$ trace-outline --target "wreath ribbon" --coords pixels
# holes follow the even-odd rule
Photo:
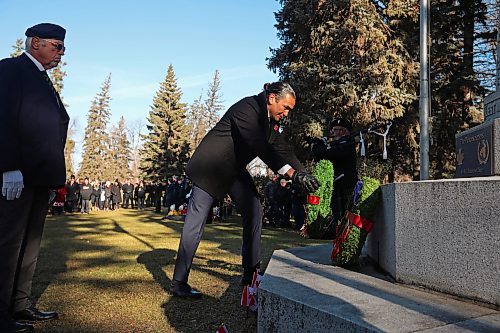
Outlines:
[[[337,236],[333,241],[333,249],[331,255],[331,260],[333,261],[340,252],[342,247],[342,245],[346,240],[350,230],[349,225],[348,223],[342,231],[341,229],[341,225],[337,226],[336,230]]]
[[[364,230],[369,233],[372,229],[374,224],[373,222],[359,215],[353,213],[349,211],[346,211],[346,215],[350,223],[358,227],[359,228]]]

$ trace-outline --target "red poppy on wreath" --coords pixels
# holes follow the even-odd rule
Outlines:
[[[307,202],[312,205],[319,205],[320,201],[320,197],[318,196],[312,195],[308,195],[307,198]]]

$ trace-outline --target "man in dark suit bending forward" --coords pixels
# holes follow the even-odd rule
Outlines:
[[[249,284],[254,273],[260,264],[260,242],[263,212],[254,183],[246,168],[247,164],[258,156],[263,161],[275,172],[288,177],[297,183],[302,184],[310,193],[319,187],[318,181],[305,170],[284,139],[280,122],[295,106],[295,93],[289,84],[280,82],[264,85],[264,91],[255,96],[247,97],[233,105],[207,134],[199,145],[186,167],[187,174],[194,184],[182,233],[175,266],[172,285],[173,296],[192,298],[198,298],[202,295],[188,285],[188,278],[194,256],[200,242],[207,216],[215,199],[222,199],[228,192],[236,204],[243,220],[243,234],[242,257],[243,272],[242,285]]]

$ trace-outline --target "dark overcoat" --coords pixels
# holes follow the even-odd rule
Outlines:
[[[218,123],[208,132],[195,151],[186,168],[186,172],[193,183],[214,197],[220,199],[226,195],[234,181],[238,178],[248,181],[250,177],[246,169],[247,164],[258,157],[275,172],[287,164],[298,170],[304,169],[289,145],[284,139],[284,135],[279,126],[269,119],[265,93],[263,92],[258,95],[244,98],[229,108]]]
[[[25,186],[47,186],[54,187],[64,185],[66,176],[64,153],[69,117],[60,99],[52,90],[49,84],[44,78],[43,74],[29,58],[25,53],[18,57],[0,60],[0,179],[4,171],[20,170],[23,175]]]
[[[334,185],[334,196],[337,192],[341,194],[351,195],[358,180],[356,147],[357,143],[353,140],[349,140],[341,138],[336,142],[335,141],[329,146],[322,142],[314,145],[312,150],[317,160],[323,159],[327,159],[332,162],[334,169],[334,178],[336,178],[343,174],[344,176],[337,180]]]

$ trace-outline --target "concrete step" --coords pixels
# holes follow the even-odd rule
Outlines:
[[[344,269],[330,265],[331,244],[275,251],[269,263],[259,290],[258,333],[289,332],[410,332],[500,332],[500,312],[493,309],[450,297],[445,295],[393,283],[382,278]]]

